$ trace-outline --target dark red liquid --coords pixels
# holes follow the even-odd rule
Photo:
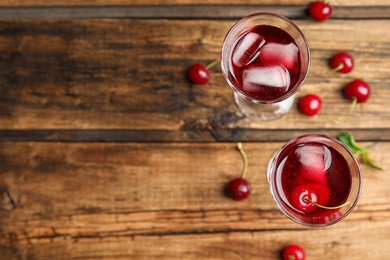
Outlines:
[[[230,72],[237,85],[251,98],[265,100],[274,99],[281,96],[293,88],[300,73],[301,55],[299,49],[292,36],[285,31],[276,27],[268,25],[260,25],[251,28],[247,31],[240,35],[234,44],[231,58],[232,62]]]
[[[279,162],[277,171],[280,173],[279,177],[282,187],[282,191],[280,191],[284,196],[285,205],[293,209],[298,215],[305,216],[310,216],[310,220],[318,216],[318,223],[327,221],[326,217],[337,213],[338,209],[334,210],[325,209],[317,207],[312,211],[307,213],[295,208],[291,203],[293,191],[295,187],[302,185],[313,189],[317,192],[320,198],[320,203],[324,206],[333,207],[341,205],[346,202],[350,192],[352,179],[351,172],[347,162],[334,148],[324,145],[316,143],[308,143],[291,147],[284,151]],[[337,218],[337,215],[332,216]]]

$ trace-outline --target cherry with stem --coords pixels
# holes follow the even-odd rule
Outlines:
[[[354,67],[354,60],[351,54],[350,54],[346,52],[340,52],[336,54],[330,59],[330,66],[332,69],[332,71],[336,71],[342,73],[347,73],[351,72]]]
[[[234,200],[238,200],[237,201],[246,199],[250,194],[251,192],[251,187],[248,181],[245,179],[247,171],[248,161],[247,156],[245,150],[244,150],[241,142],[240,141],[237,145],[237,149],[238,149],[242,157],[244,165],[241,174],[239,178],[234,179],[227,183],[226,188],[226,192],[228,196]]]
[[[188,68],[187,73],[188,76],[191,81],[192,82],[199,85],[202,85],[207,84],[210,78],[210,72],[209,70],[219,62],[219,59],[217,59],[205,66],[203,64],[197,63],[193,64]]]
[[[350,116],[354,110],[357,104],[358,103],[362,103],[366,102],[369,98],[371,94],[371,89],[368,83],[365,81],[361,79],[356,79],[347,84],[347,85],[344,89],[344,96],[348,99],[352,100],[352,103],[350,108],[346,115],[341,119],[336,120],[336,123],[344,123]]]

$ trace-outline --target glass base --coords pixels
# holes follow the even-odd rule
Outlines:
[[[292,96],[287,99],[277,103],[269,104],[262,104],[254,103],[243,98],[238,94],[234,92],[234,98],[235,102],[240,109],[240,110],[245,116],[255,118],[261,119],[266,121],[273,120],[277,119],[288,113],[294,103],[295,95]]]

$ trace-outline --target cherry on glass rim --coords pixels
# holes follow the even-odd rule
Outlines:
[[[321,109],[322,105],[322,101],[320,97],[314,94],[308,94],[300,99],[299,104],[298,104],[300,112],[308,116],[313,116],[319,113]]]
[[[317,1],[310,3],[309,8],[309,15],[315,20],[321,22],[325,21],[329,19],[332,13],[332,8],[328,2],[329,1],[325,0],[323,1]]]
[[[330,61],[330,67],[335,71],[342,73],[348,73],[352,71],[354,67],[354,60],[351,54],[350,54],[346,52],[339,52],[332,57]]]
[[[292,244],[287,246],[283,249],[282,254],[283,260],[305,260],[305,252],[304,248],[296,244]]]

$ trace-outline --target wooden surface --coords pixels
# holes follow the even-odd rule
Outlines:
[[[280,250],[291,242],[305,246],[308,259],[387,259],[390,252],[390,161],[388,153],[390,149],[390,31],[390,2],[386,0],[332,1],[335,11],[332,19],[324,23],[313,22],[305,13],[307,1],[254,1],[154,1],[48,1],[32,0],[28,1],[1,1],[0,6],[0,70],[0,259],[280,259]],[[218,66],[211,69],[212,78],[206,86],[197,86],[190,83],[184,72],[194,62],[208,63],[218,58],[224,35],[238,18],[251,12],[262,10],[274,11],[291,17],[307,36],[311,51],[311,67],[308,79],[297,95],[298,99],[308,93],[317,93],[324,100],[320,115],[309,117],[300,114],[295,105],[288,115],[277,121],[265,122],[244,117],[234,104],[231,90],[227,85]],[[363,191],[357,207],[345,220],[331,227],[316,229],[299,226],[281,215],[271,197],[266,178],[266,168],[269,159],[276,150],[291,138],[308,133],[323,133],[334,137],[343,131],[350,131],[362,146],[371,146],[370,156],[385,169],[379,172],[363,164]],[[236,202],[225,197],[223,190],[225,183],[241,173],[242,159],[236,149],[237,141],[242,141],[249,158],[248,179],[253,187],[252,195],[246,201]],[[372,96],[367,103],[357,106],[352,117],[344,124],[334,123],[350,106],[340,93],[346,83],[355,78],[364,78],[372,86]],[[348,51],[355,57],[356,67],[352,73],[346,75],[330,72],[327,59],[340,50]]]

